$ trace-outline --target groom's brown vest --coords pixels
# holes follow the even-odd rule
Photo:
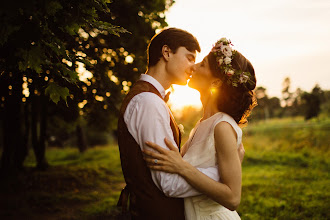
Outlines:
[[[184,220],[184,208],[183,199],[181,199],[166,197],[162,191],[157,188],[152,179],[150,171],[144,160],[140,147],[129,132],[123,118],[127,105],[134,96],[143,92],[150,92],[155,94],[162,98],[157,89],[149,83],[144,81],[137,81],[122,103],[118,124],[118,139],[120,154],[122,168],[124,176],[130,196],[130,205],[129,209],[132,217],[132,219],[155,220]],[[180,147],[180,132],[172,116],[170,124],[176,144]]]

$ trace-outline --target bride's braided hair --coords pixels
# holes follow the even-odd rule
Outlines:
[[[231,59],[230,67],[235,73],[248,73],[249,77],[249,83],[238,83],[233,85],[233,80],[229,80],[231,76],[227,76],[225,68],[219,68],[219,58],[218,54],[211,51],[208,55],[208,59],[211,71],[214,76],[218,78],[223,82],[217,92],[218,96],[217,105],[219,111],[224,112],[230,115],[239,125],[243,125],[247,123],[247,118],[251,113],[252,109],[257,105],[257,102],[254,90],[256,86],[256,81],[255,72],[253,67],[249,60],[244,57],[239,51],[235,51]]]

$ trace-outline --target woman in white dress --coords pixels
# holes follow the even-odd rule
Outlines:
[[[250,113],[256,104],[256,100],[253,90],[256,85],[256,80],[254,70],[252,64],[240,53],[232,49],[230,41],[225,38],[221,38],[214,46],[209,54],[204,58],[202,62],[195,65],[194,71],[188,85],[200,92],[203,106],[203,117],[196,125],[190,135],[188,140],[182,148],[181,153],[170,142],[165,139],[166,144],[170,150],[166,150],[151,142],[146,143],[156,151],[144,151],[146,160],[148,165],[151,169],[178,174],[185,178],[187,182],[204,195],[184,198],[185,208],[185,215],[187,220],[218,219],[241,219],[236,211],[241,199],[241,164],[238,152],[237,150],[242,141],[242,131],[239,126],[245,124]],[[219,182],[213,180],[197,170],[196,168],[207,168],[205,167],[218,166],[220,178]]]

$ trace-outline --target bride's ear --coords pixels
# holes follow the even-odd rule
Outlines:
[[[220,88],[222,84],[222,81],[220,79],[216,79],[211,83],[211,87],[214,88]]]
[[[163,57],[167,62],[169,60],[171,49],[166,45],[165,44],[162,48],[162,53]]]

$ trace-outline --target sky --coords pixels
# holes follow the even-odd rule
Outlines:
[[[298,88],[310,92],[317,83],[323,90],[330,90],[330,0],[230,0],[175,0],[174,4],[165,14],[168,25],[186,30],[193,34],[198,40],[202,49],[201,53],[197,57],[197,61],[201,61],[206,54],[211,50],[213,44],[222,37],[227,37],[234,44],[233,48],[241,52],[254,66],[257,78],[257,86],[264,86],[269,97],[281,97],[282,83],[287,76],[291,79],[291,91],[293,92]]]

